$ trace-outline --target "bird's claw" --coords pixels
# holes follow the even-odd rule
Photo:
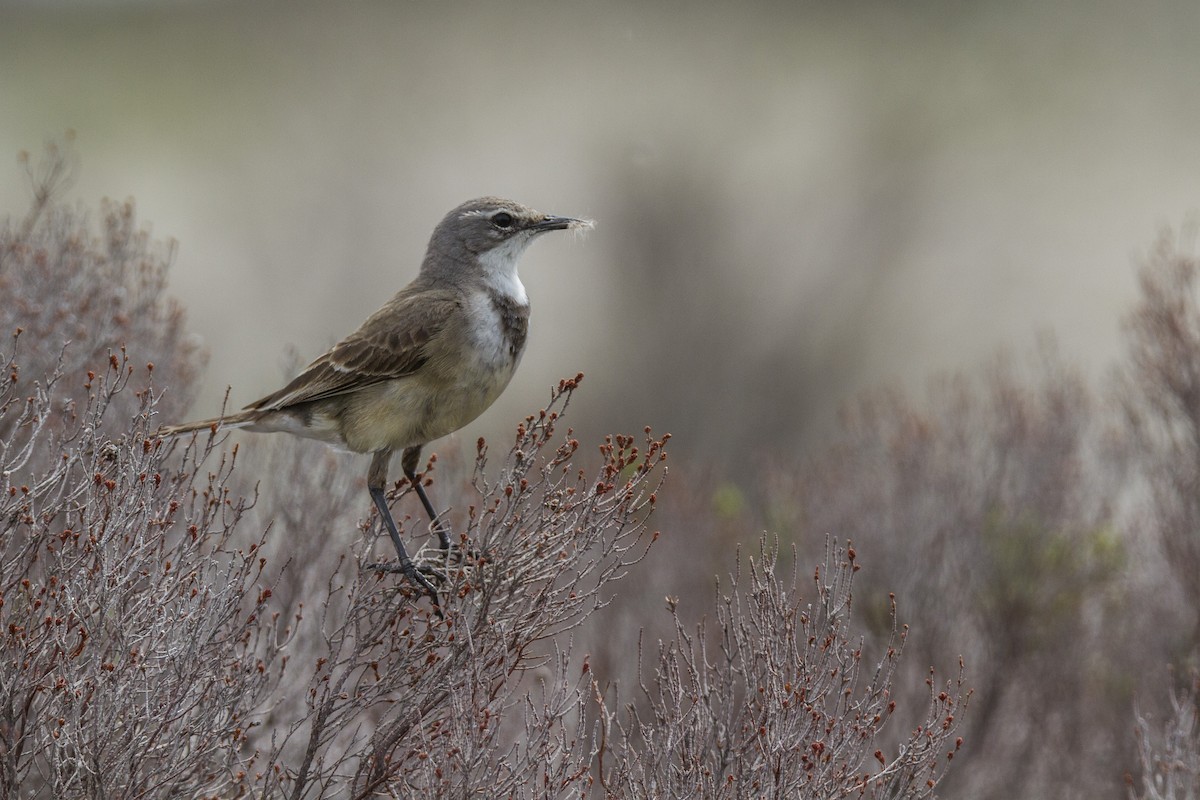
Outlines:
[[[469,562],[478,562],[484,559],[484,553],[478,549],[463,545],[453,546],[446,548],[438,548],[437,551],[439,563],[447,564],[454,563],[459,565]]]
[[[367,565],[367,569],[375,571],[393,574],[400,573],[430,598],[435,612],[439,618],[445,618],[436,589],[426,576],[432,577],[440,583],[445,583],[446,576],[431,566],[424,564],[419,565],[411,560],[404,562],[378,562]]]
[[[426,578],[432,578],[441,583],[445,583],[447,579],[444,573],[429,563],[418,563],[414,560],[406,563],[392,562],[377,562],[366,565],[368,570],[393,574],[402,574],[423,588],[427,589],[431,586]]]

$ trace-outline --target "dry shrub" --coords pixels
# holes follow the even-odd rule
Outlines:
[[[1200,709],[1197,703],[1200,680],[1193,674],[1189,687],[1171,694],[1169,711],[1156,726],[1152,718],[1139,710],[1135,715],[1140,773],[1140,785],[1135,783],[1132,776],[1127,776],[1130,800],[1194,800],[1200,796]]]
[[[946,791],[977,797],[1096,796],[1119,785],[1122,749],[1127,747],[1133,655],[1112,645],[1120,623],[1125,550],[1114,527],[1109,479],[1096,466],[1097,403],[1082,376],[1064,363],[1048,341],[1026,365],[999,358],[987,370],[935,380],[920,400],[892,388],[864,395],[846,409],[838,443],[794,472],[774,476],[770,503],[799,518],[803,542],[834,532],[848,537],[873,558],[863,577],[863,619],[877,636],[889,636],[891,591],[915,631],[909,642],[910,664],[950,668],[961,657],[970,667],[975,697],[965,730],[964,764],[951,775]],[[912,676],[900,683],[911,694]]]
[[[141,409],[121,434],[109,436],[120,401],[131,394],[132,366],[118,359],[92,380],[85,406],[63,414],[57,372],[24,396],[25,383],[11,381],[0,394],[0,511],[0,634],[3,638],[0,690],[0,788],[4,796],[92,797],[121,792],[141,796],[196,796],[228,784],[246,728],[271,685],[267,672],[279,650],[263,617],[268,593],[261,584],[260,540],[248,542],[234,531],[247,503],[232,496],[227,485],[234,463],[230,455],[206,475],[192,458],[169,466],[149,433],[149,416],[157,399],[149,389],[135,393]]]
[[[103,237],[89,234],[86,214],[66,211],[53,199],[71,173],[69,152],[53,148],[46,162],[32,169],[33,212],[0,228],[0,275],[6,324],[25,329],[5,349],[0,409],[0,795],[30,797],[550,797],[739,796],[755,784],[817,796],[929,797],[954,750],[958,681],[940,690],[929,676],[915,709],[921,727],[880,739],[892,715],[901,633],[868,669],[848,626],[853,568],[848,552],[829,552],[806,604],[775,572],[776,553],[764,547],[718,603],[713,631],[688,632],[703,610],[673,602],[670,627],[636,709],[623,704],[575,638],[602,625],[606,607],[634,570],[642,588],[655,586],[642,563],[657,534],[646,523],[663,479],[666,437],[608,437],[595,466],[580,468],[579,442],[558,428],[578,378],[560,383],[544,410],[526,418],[497,466],[481,440],[469,480],[438,485],[460,549],[450,557],[426,550],[419,556],[442,575],[443,620],[402,580],[369,567],[388,551],[361,485],[361,466],[309,444],[281,438],[254,438],[254,474],[265,476],[261,498],[235,445],[218,434],[169,443],[153,436],[159,419],[178,420],[200,362],[179,310],[162,293],[170,254],[134,228],[131,205],[110,208]],[[405,537],[417,542],[428,525],[402,517]],[[608,662],[638,664],[633,649]],[[401,481],[391,500],[411,503]],[[724,657],[708,661],[710,640]]]
[[[12,357],[30,380],[41,380],[59,371],[68,378],[59,388],[59,402],[83,406],[89,393],[89,374],[100,374],[127,343],[136,349],[139,368],[152,363],[159,387],[170,387],[156,402],[156,409],[166,416],[181,416],[191,402],[194,384],[206,357],[185,328],[185,316],[179,305],[165,295],[166,279],[176,247],[155,242],[147,229],[138,227],[133,201],[103,203],[99,234],[93,231],[88,212],[66,206],[57,200],[73,179],[76,163],[69,136],[64,144],[48,144],[45,156],[34,165],[27,154],[22,157],[33,198],[30,210],[20,222],[0,221],[0,331],[5,337],[18,328],[24,332]],[[116,407],[104,418],[105,424],[125,426],[139,410],[141,401],[129,391],[111,398]]]
[[[439,566],[448,577],[441,587],[446,620],[438,620],[409,588],[369,568],[377,559],[375,535],[362,537],[353,550],[353,562],[336,566],[314,604],[320,632],[316,658],[294,667],[307,677],[304,712],[292,724],[272,730],[265,775],[268,790],[290,796],[367,796],[389,785],[435,795],[485,791],[491,796],[526,796],[532,786],[553,785],[560,794],[586,782],[595,745],[570,724],[586,694],[566,674],[571,647],[556,642],[604,604],[604,593],[643,557],[652,537],[644,524],[662,476],[663,440],[647,436],[641,449],[629,437],[616,437],[605,445],[605,460],[596,475],[577,469],[570,464],[579,442],[554,438],[556,423],[577,381],[561,383],[545,409],[522,422],[497,482],[485,479],[486,449],[481,443],[465,527],[458,530],[465,557]],[[523,678],[536,673],[542,682],[532,696]]]
[[[778,551],[763,538],[755,558],[740,558],[726,594],[718,585],[713,628],[686,624],[673,597],[667,600],[674,627],[674,638],[659,642],[650,664],[644,664],[635,699],[621,713],[609,711],[602,697],[605,740],[614,740],[610,752],[602,748],[600,772],[605,792],[614,797],[817,797],[929,798],[963,742],[956,735],[960,712],[966,703],[961,670],[945,686],[937,685],[932,669],[926,681],[927,699],[917,705],[921,721],[891,744],[881,740],[897,709],[893,686],[907,633],[895,623],[879,660],[865,660],[864,642],[851,631],[853,577],[858,568],[855,549],[829,546],[824,562],[816,568],[805,600],[794,564],[790,575],[779,576]]]
[[[1173,636],[1164,646],[1190,660],[1192,669],[1198,665],[1200,638],[1200,517],[1200,306],[1197,299],[1197,271],[1200,263],[1176,237],[1165,231],[1142,263],[1138,274],[1141,298],[1125,322],[1130,355],[1117,376],[1116,393],[1125,414],[1127,449],[1141,493],[1132,524],[1135,533],[1143,534],[1158,550],[1152,581],[1161,584],[1161,572],[1167,572],[1168,583],[1179,595],[1164,594],[1171,602],[1154,604],[1173,624],[1162,631]]]

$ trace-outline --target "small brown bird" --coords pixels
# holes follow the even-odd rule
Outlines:
[[[285,387],[228,416],[161,428],[162,437],[215,428],[238,428],[258,432],[284,432],[325,442],[356,453],[373,453],[367,481],[369,491],[399,556],[398,570],[422,588],[441,614],[436,591],[411,560],[401,540],[385,498],[389,460],[395,451],[402,451],[401,465],[435,527],[443,550],[451,543],[415,473],[423,445],[467,425],[489,407],[507,386],[524,351],[529,314],[528,298],[517,272],[518,259],[534,238],[547,231],[591,228],[591,221],[543,214],[509,200],[487,197],[466,202],[448,213],[434,230],[418,276],[356,330],[314,361]]]

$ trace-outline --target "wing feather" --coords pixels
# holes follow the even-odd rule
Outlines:
[[[304,403],[323,400],[355,392],[370,385],[411,375],[422,367],[429,357],[430,348],[460,309],[458,301],[448,292],[424,291],[418,296],[403,291],[369,319],[357,330],[314,361],[285,387],[249,405],[247,409],[273,411]]]

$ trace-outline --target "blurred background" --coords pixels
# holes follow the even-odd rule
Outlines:
[[[514,420],[543,402],[550,383],[581,370],[588,375],[571,420],[587,436],[652,426],[676,434],[677,454],[731,473],[762,446],[788,457],[821,440],[842,400],[864,387],[895,380],[919,384],[932,372],[976,364],[1001,346],[1027,348],[1038,330],[1053,329],[1067,354],[1100,371],[1118,348],[1119,320],[1134,296],[1132,257],[1195,210],[1200,169],[1199,7],[1193,3],[777,3],[177,2],[0,2],[0,208],[21,210],[29,199],[15,156],[73,129],[81,165],[71,197],[85,203],[132,197],[156,236],[180,242],[170,284],[212,357],[193,414],[213,415],[227,386],[236,407],[260,397],[284,380],[286,347],[306,362],[349,331],[415,273],[430,231],[447,209],[472,196],[497,193],[555,213],[594,217],[598,228],[584,240],[548,238],[529,251],[521,268],[535,311],[524,364],[498,406],[460,436],[507,436]]]

